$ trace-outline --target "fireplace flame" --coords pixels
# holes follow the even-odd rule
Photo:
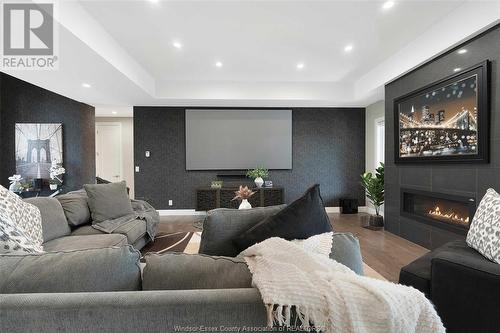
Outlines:
[[[428,214],[434,216],[444,219],[446,219],[457,222],[463,224],[468,224],[469,222],[469,217],[464,218],[453,212],[443,213],[442,213],[438,205],[433,210],[429,210]]]

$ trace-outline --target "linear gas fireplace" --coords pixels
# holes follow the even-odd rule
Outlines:
[[[461,234],[466,234],[475,212],[476,206],[475,198],[424,191],[401,188],[401,215],[414,220],[420,222]]]

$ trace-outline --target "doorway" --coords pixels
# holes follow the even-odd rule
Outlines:
[[[112,182],[118,182],[123,180],[123,163],[122,140],[122,125],[118,122],[96,122],[96,176]]]

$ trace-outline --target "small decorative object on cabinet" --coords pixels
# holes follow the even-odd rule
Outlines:
[[[380,162],[380,166],[376,170],[375,177],[369,172],[365,172],[361,177],[361,184],[364,188],[366,192],[366,196],[373,205],[375,209],[376,215],[370,215],[369,224],[365,228],[374,229],[381,229],[384,225],[384,221],[383,217],[379,214],[381,205],[384,203],[384,164]]]
[[[256,193],[248,188],[247,186],[244,187],[240,185],[239,190],[235,192],[235,197],[231,200],[241,200],[241,202],[238,208],[239,209],[251,209],[252,207],[250,203],[248,201],[249,198]]]
[[[247,177],[254,179],[255,184],[257,188],[261,188],[264,183],[264,182],[263,178],[268,177],[269,173],[268,170],[262,167],[258,167],[250,171],[249,169],[247,172]]]
[[[211,184],[211,188],[215,189],[219,189],[222,188],[223,184],[223,181],[212,181]]]

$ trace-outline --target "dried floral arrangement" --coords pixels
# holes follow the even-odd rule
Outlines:
[[[253,194],[257,193],[248,188],[248,186],[243,187],[241,184],[238,191],[235,191],[235,197],[231,200],[244,200],[250,198]]]

